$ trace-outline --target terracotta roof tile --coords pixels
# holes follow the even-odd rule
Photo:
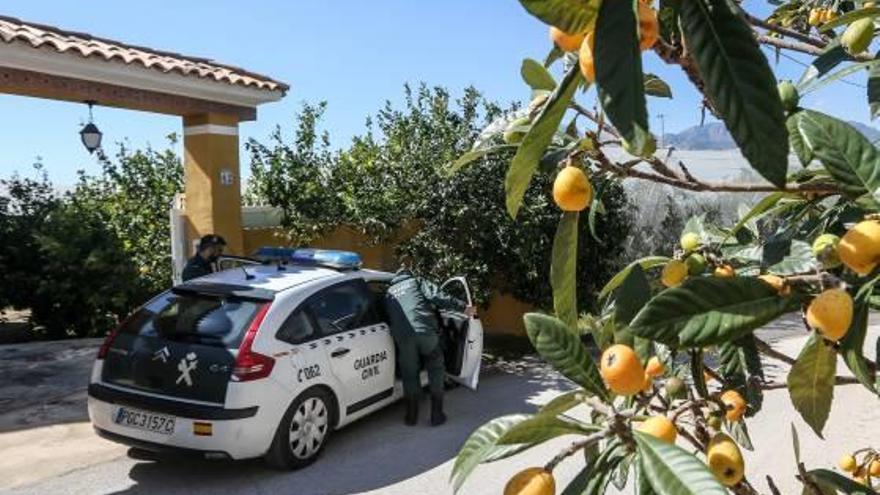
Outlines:
[[[24,22],[12,17],[0,16],[0,40],[6,43],[26,43],[35,48],[49,47],[57,52],[74,54],[87,58],[101,58],[108,61],[116,61],[126,64],[137,64],[150,69],[155,69],[166,73],[173,72],[248,87],[286,92],[289,88],[287,84],[256,73],[232,66],[221,64],[209,59],[181,55],[123,43],[116,41],[96,37],[89,34],[63,30],[56,27]]]

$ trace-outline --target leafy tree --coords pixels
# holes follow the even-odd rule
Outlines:
[[[136,302],[140,303],[148,297],[167,288],[172,279],[171,246],[169,211],[175,195],[183,191],[183,166],[179,157],[172,149],[177,143],[177,137],[173,134],[168,136],[169,148],[163,151],[148,148],[144,150],[131,150],[120,144],[113,161],[101,153],[102,172],[98,176],[89,176],[81,173],[76,187],[69,197],[81,211],[94,213],[120,241],[123,251],[140,273],[137,282],[139,296]]]
[[[276,128],[270,137],[271,145],[265,145],[252,138],[245,144],[250,154],[251,174],[245,195],[245,204],[267,204],[279,207],[283,210],[283,223],[291,240],[297,243],[306,243],[333,224],[341,213],[340,202],[331,179],[332,155],[329,149],[329,135],[325,132],[319,134],[317,126],[326,107],[325,102],[316,106],[305,105],[299,116],[294,142],[290,146],[284,142],[280,127]]]
[[[0,308],[5,308],[9,306],[28,307],[27,303],[37,289],[37,281],[27,270],[40,267],[41,257],[33,232],[41,228],[52,211],[57,208],[59,201],[43,167],[38,162],[35,166],[36,178],[31,178],[14,175],[8,179],[0,179],[0,239],[4,239],[0,246],[0,271],[3,275],[4,282],[0,286]]]
[[[511,293],[523,300],[546,307],[550,305],[550,288],[539,276],[546,270],[555,230],[555,211],[546,187],[552,180],[552,166],[541,172],[541,179],[529,192],[523,214],[527,227],[503,217],[504,193],[502,186],[485,179],[504,175],[505,156],[477,160],[473,167],[453,175],[447,165],[470,146],[487,123],[521,111],[515,106],[507,108],[485,100],[476,90],[469,89],[454,102],[446,90],[422,85],[415,89],[405,86],[402,109],[388,103],[367,122],[367,133],[353,138],[350,146],[335,153],[330,152],[326,134],[317,130],[324,105],[303,107],[293,145],[286,144],[277,130],[268,146],[253,140],[248,143],[254,171],[248,190],[252,202],[264,202],[284,209],[284,224],[294,242],[305,243],[331,228],[344,224],[364,232],[376,242],[386,241],[399,232],[413,232],[399,245],[399,257],[420,272],[440,280],[452,274],[466,274],[477,288],[477,299],[485,303],[493,289]],[[602,197],[605,213],[594,218],[595,232],[602,242],[582,244],[582,273],[596,291],[618,266],[621,244],[628,234],[628,202],[620,185],[610,182]],[[588,290],[580,293],[585,306],[593,304],[595,293]],[[493,137],[492,142],[501,147],[501,138]]]
[[[121,318],[152,295],[166,288],[171,278],[168,210],[174,194],[182,190],[183,171],[179,158],[171,151],[130,151],[121,145],[114,161],[102,155],[103,172],[97,176],[81,174],[75,189],[60,194],[39,165],[36,178],[15,176],[0,181],[0,231],[5,242],[0,243],[0,270],[5,281],[0,288],[0,308],[9,306],[31,310],[31,318],[38,336],[49,338],[103,335]]]
[[[554,314],[526,314],[527,334],[539,354],[578,387],[546,404],[537,413],[499,417],[480,427],[464,444],[453,468],[452,483],[458,491],[478,464],[509,457],[565,434],[579,437],[545,464],[515,473],[504,489],[505,495],[548,495],[556,492],[554,470],[561,461],[576,454],[584,459],[583,469],[564,490],[564,494],[605,493],[611,485],[623,490],[629,478],[638,494],[756,494],[755,480],[747,480],[741,448],[752,449],[746,418],[762,413],[764,390],[787,387],[794,408],[817,435],[822,436],[837,386],[861,384],[875,402],[880,391],[880,372],[863,351],[870,310],[878,307],[880,264],[880,151],[847,122],[799,105],[799,91],[815,90],[859,69],[869,69],[868,102],[872,116],[878,111],[880,73],[869,50],[880,9],[863,2],[782,2],[767,21],[743,11],[740,3],[721,0],[660,1],[659,12],[645,2],[519,0],[528,12],[549,25],[555,46],[544,65],[526,59],[520,72],[535,96],[527,115],[503,115],[455,162],[458,167],[485,156],[510,160],[504,182],[507,214],[529,231],[530,192],[551,187],[542,173],[545,167],[558,168],[552,187],[559,218],[549,269]],[[594,241],[586,234],[582,218],[595,215],[594,189],[629,178],[645,180],[692,192],[766,193],[752,207],[741,208],[733,220],[702,211],[681,225],[677,199],[667,203],[661,227],[667,240],[650,255],[633,261],[601,288],[602,310],[577,318],[584,305],[578,293],[591,283],[580,274],[582,243]],[[671,97],[664,82],[642,71],[642,52],[649,50],[684,70],[709,111],[722,119],[746,160],[765,182],[712,182],[675,170],[657,155],[649,128],[646,96]],[[800,460],[797,434],[793,430],[796,465],[805,494],[876,493],[872,487],[880,467],[876,450],[862,447],[839,463],[852,479],[826,469],[808,470]],[[776,351],[753,332],[790,312],[802,312],[808,340],[796,358]],[[758,43],[817,56],[797,85],[777,81]],[[783,384],[771,383],[764,374],[763,354],[791,365]],[[602,113],[597,115],[576,100],[595,84]],[[596,361],[582,344],[578,328],[591,332],[602,356]],[[546,68],[563,58],[564,76],[558,82]],[[842,357],[854,378],[835,375],[838,356]],[[585,134],[574,126],[578,118],[592,122]],[[789,150],[796,154],[801,166],[789,171]],[[583,404],[592,410],[587,416],[567,414]],[[767,478],[768,490],[780,494],[772,477]],[[506,145],[499,144],[491,135],[502,135]]]

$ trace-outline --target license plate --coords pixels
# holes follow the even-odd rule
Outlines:
[[[166,435],[173,434],[175,426],[175,417],[123,407],[120,407],[117,411],[114,418],[115,423],[123,426]]]

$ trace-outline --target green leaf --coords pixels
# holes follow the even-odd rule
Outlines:
[[[456,161],[446,166],[445,173],[454,173],[458,171],[463,167],[468,164],[489,155],[504,151],[516,149],[517,145],[495,145],[497,146],[485,147],[480,149],[468,151],[457,159]]]
[[[479,464],[499,455],[514,453],[524,450],[528,446],[498,446],[497,440],[513,426],[529,418],[529,415],[517,414],[496,418],[483,425],[472,433],[465,442],[456,458],[450,478],[453,482],[454,492],[458,491],[469,476]]]
[[[583,495],[592,476],[594,474],[590,465],[586,465],[564,489],[561,495]]]
[[[799,90],[810,83],[828,72],[842,62],[846,60],[852,59],[838,41],[835,41],[828,45],[820,55],[816,57],[801,77],[797,85]]]
[[[704,374],[703,351],[700,347],[696,349],[691,349],[690,354],[689,365],[693,384],[698,396],[703,399],[707,398],[709,394]]]
[[[615,301],[615,321],[622,325],[628,325],[636,315],[651,298],[651,287],[640,265],[635,265],[620,287],[616,292]]]
[[[598,431],[600,427],[589,425],[582,425],[576,422],[560,419],[554,414],[548,414],[542,413],[531,417],[514,425],[497,440],[498,445],[539,444],[556,437],[571,434],[585,435]]]
[[[588,215],[588,227],[592,238],[598,242],[602,242],[598,235],[596,226],[597,218],[600,214],[604,214],[604,206],[599,198],[593,198]]]
[[[486,126],[480,133],[471,148],[471,151],[476,151],[494,146],[495,141],[497,137],[502,135],[505,130],[509,127],[512,122],[529,116],[529,110],[525,108],[499,116]]]
[[[578,246],[578,228],[579,212],[564,212],[558,225],[552,248],[550,278],[553,294],[554,310],[558,318],[567,324],[570,328],[575,329],[577,324],[576,269]]]
[[[814,333],[803,349],[788,374],[787,383],[792,403],[805,421],[821,439],[823,429],[828,417],[833,397],[836,365],[836,353],[832,345],[828,344]]]
[[[634,431],[633,435],[636,441],[641,464],[641,471],[647,479],[654,491],[659,495],[726,495],[727,491],[717,480],[704,463],[695,456],[676,446],[639,431]]]
[[[877,61],[872,61],[868,62],[865,62],[853,64],[819,80],[814,80],[806,84],[802,85],[799,89],[800,94],[803,95],[821,88],[854,73],[864,70],[867,70],[878,65]]]
[[[869,101],[871,119],[875,119],[880,111],[880,64],[875,64],[870,67],[868,76],[867,93],[868,103]]]
[[[594,63],[599,99],[606,114],[613,125],[629,144],[627,151],[640,156],[653,154],[652,138],[648,132],[648,120],[638,36],[638,24],[636,10],[637,0],[603,1],[595,32]]]
[[[746,415],[751,416],[760,411],[763,403],[763,393],[761,386],[764,380],[763,370],[758,349],[753,335],[747,335],[739,339],[722,343],[719,347],[719,370],[726,384],[740,392],[748,402],[749,408]]]
[[[623,490],[626,486],[629,478],[629,473],[633,465],[635,459],[634,455],[630,454],[623,457],[615,468],[611,480],[612,485],[619,490]]]
[[[877,495],[877,492],[853,480],[833,471],[825,469],[816,469],[807,472],[807,475],[818,482],[832,486],[838,491],[845,494],[854,494]]]
[[[867,8],[863,8],[851,11],[825,23],[820,26],[819,31],[826,32],[840,26],[848,25],[857,20],[867,17],[875,17],[880,16],[880,8],[876,7],[871,7]]]
[[[621,460],[628,455],[628,450],[619,440],[614,439],[609,441],[605,448],[596,459],[593,465],[593,471],[595,474],[588,483],[582,495],[599,495],[604,494],[616,467]]]
[[[744,226],[753,219],[759,217],[772,208],[783,198],[795,196],[791,194],[780,192],[776,192],[767,195],[742,217],[736,225],[731,229],[727,235],[721,242],[723,243],[730,235],[734,235]]]
[[[529,58],[523,60],[521,68],[521,75],[523,79],[530,88],[534,90],[540,90],[553,91],[556,87],[556,81],[547,69],[541,63]]]
[[[619,272],[612,277],[601,290],[598,298],[602,299],[606,297],[613,291],[620,286],[627,277],[631,271],[636,265],[640,266],[643,270],[668,263],[671,258],[662,256],[648,256],[632,262]]]
[[[868,326],[869,306],[866,300],[857,300],[854,310],[854,316],[849,329],[844,337],[840,342],[840,349],[843,359],[847,366],[860,383],[873,393],[878,395],[878,391],[875,387],[875,379],[863,354],[863,348]]]
[[[786,126],[788,131],[790,148],[791,147],[803,167],[807,167],[813,159],[812,151],[804,140],[802,135],[798,126],[798,122],[802,113],[798,111],[789,115],[786,121]],[[777,195],[782,193],[773,193]]]
[[[880,154],[875,146],[857,130],[847,123],[815,111],[803,110],[798,125],[805,140],[815,156],[819,159],[835,181],[846,191],[855,195],[870,193],[875,200],[880,200]]]
[[[754,169],[770,182],[780,187],[785,186],[787,171],[788,141],[783,109],[776,87],[776,79],[757,43],[750,27],[732,8],[733,3],[726,0],[692,0],[681,3],[680,21],[687,46],[704,80],[706,92],[745,157]]]
[[[582,399],[585,395],[581,390],[575,390],[559,395],[540,408],[539,412],[542,414],[552,414],[556,415],[561,414],[583,403]]]
[[[545,360],[565,376],[585,389],[586,392],[601,398],[607,398],[607,392],[603,383],[596,364],[583,346],[578,335],[572,331],[559,319],[539,313],[529,313],[524,316],[524,320],[528,336],[534,347]]]
[[[656,495],[656,493],[645,475],[641,466],[641,463],[637,463],[636,467],[637,475],[637,488],[636,495]]]
[[[768,272],[780,275],[791,275],[805,272],[815,268],[814,259],[810,243],[798,240],[792,240],[789,249],[788,254],[778,262],[766,268]]]
[[[656,75],[652,73],[646,73],[644,76],[644,90],[646,94],[657,97],[672,98],[672,93],[668,84]]]
[[[742,447],[752,452],[754,449],[752,442],[750,438],[746,424],[744,421],[728,421],[724,420],[725,426],[733,439]]]
[[[583,79],[578,66],[574,65],[565,76],[560,84],[549,97],[541,112],[535,119],[531,128],[522,141],[508,169],[505,180],[506,200],[507,211],[514,219],[522,203],[523,197],[540,160],[556,133],[575,91]]]
[[[697,347],[719,344],[727,340],[739,338],[768,323],[791,309],[796,301],[787,297],[781,297],[770,287],[760,280],[751,278],[738,278],[727,279],[711,277],[697,278],[693,277],[686,280],[681,286],[665,290],[652,298],[635,318],[631,325],[635,335],[654,340],[672,346]]]
[[[547,24],[558,28],[567,33],[578,33],[585,32],[593,26],[599,11],[600,0],[520,0],[521,5],[531,14]]]
[[[793,448],[795,456],[795,460],[798,465],[801,461],[800,450],[800,444],[798,434],[793,422],[790,425],[791,429],[792,437]]]

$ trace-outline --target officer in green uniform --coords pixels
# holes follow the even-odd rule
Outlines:
[[[417,424],[419,397],[421,389],[419,377],[420,368],[419,364],[420,358],[424,360],[428,374],[432,405],[431,414],[431,424],[436,426],[444,423],[446,419],[443,409],[443,397],[445,374],[443,353],[440,343],[440,331],[437,310],[443,309],[472,312],[473,308],[465,308],[465,304],[457,299],[442,293],[436,285],[428,281],[414,276],[407,270],[399,270],[393,279],[385,297],[385,305],[391,328],[391,332],[398,350],[398,356],[404,389],[406,407],[405,424],[410,425]]]
[[[224,238],[218,235],[210,234],[202,237],[200,241],[196,254],[188,260],[183,270],[181,279],[185,281],[213,273],[213,263],[217,261],[218,257],[222,255],[226,242]]]

